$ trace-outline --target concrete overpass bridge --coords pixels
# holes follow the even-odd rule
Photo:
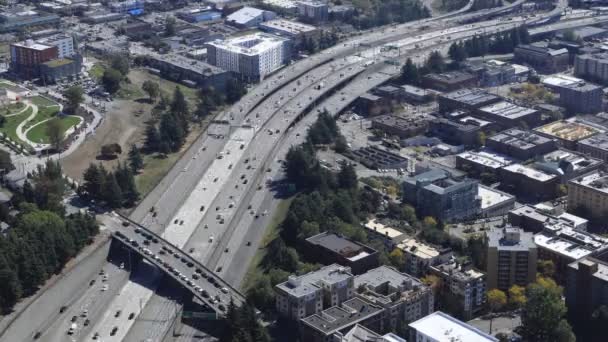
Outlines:
[[[145,227],[119,214],[115,214],[112,220],[113,241],[129,253],[134,253],[139,257],[144,259],[155,266],[162,272],[169,276],[186,289],[195,297],[222,317],[226,314],[229,303],[233,302],[237,307],[243,305],[246,300],[242,294],[205,266],[193,258],[186,252],[180,249]]]

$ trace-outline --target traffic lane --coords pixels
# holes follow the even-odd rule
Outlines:
[[[42,330],[46,327],[53,324],[55,320],[59,320],[63,317],[58,313],[61,307],[77,300],[83,291],[87,289],[89,281],[99,269],[99,265],[103,265],[109,250],[109,243],[107,243],[77,265],[37,298],[5,331],[2,335],[1,340],[12,341],[25,341],[30,340],[37,331]],[[38,322],[39,326],[34,326]]]
[[[136,271],[132,273],[128,283],[132,286],[125,286],[121,288],[119,293],[115,296],[108,307],[103,312],[101,319],[97,320],[85,340],[91,340],[97,334],[103,342],[122,341],[133,321],[128,318],[132,315],[136,318],[142,307],[142,301],[150,297],[156,288],[160,274],[156,268],[147,262],[140,262]],[[116,317],[118,311],[122,312]]]
[[[118,285],[128,278],[128,274],[124,269],[120,269],[117,265],[111,264],[103,268],[105,277],[99,272],[91,279],[85,292],[75,303],[71,304],[62,315],[48,330],[48,334],[44,334],[41,341],[57,341],[74,339],[77,340],[85,336],[91,328],[90,322],[95,321],[102,313],[111,298],[118,292]],[[68,335],[68,331],[73,323],[77,324],[77,328],[72,335]],[[89,321],[86,326],[84,324],[87,319]],[[75,316],[76,320],[72,321]]]

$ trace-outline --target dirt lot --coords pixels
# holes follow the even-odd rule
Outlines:
[[[152,105],[147,102],[147,97],[124,100],[116,99],[110,103],[106,103],[106,116],[103,122],[93,135],[89,137],[74,153],[62,160],[62,165],[66,174],[77,180],[81,180],[83,172],[91,162],[101,163],[108,169],[113,168],[119,161],[126,161],[131,144],[142,145],[144,138],[145,123],[151,118]],[[142,180],[137,180],[142,193],[148,192],[178,158],[181,152],[161,162],[146,157],[146,169],[142,175],[138,176]],[[152,80],[159,83],[162,91],[171,94],[177,84],[173,82],[164,80],[141,69],[133,69],[128,76],[132,83],[132,87],[139,89],[145,80]],[[106,161],[97,159],[101,146],[110,143],[119,143],[124,151],[117,160]],[[196,90],[185,87],[181,87],[192,108],[196,97]],[[188,147],[194,137],[200,134],[200,128],[194,126],[184,149]]]

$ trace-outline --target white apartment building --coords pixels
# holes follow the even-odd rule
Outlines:
[[[410,339],[407,341],[418,342],[441,342],[445,341],[460,342],[498,342],[498,339],[470,325],[440,311],[437,311],[429,315],[409,324],[410,330]]]
[[[354,289],[354,278],[351,272],[350,268],[335,264],[324,267],[317,271],[300,276],[290,276],[288,281],[275,286],[276,300],[276,305],[277,311],[282,315],[297,320],[321,312],[324,308],[336,306],[353,297]],[[324,297],[326,301],[324,304]]]
[[[290,40],[288,39],[264,33],[257,33],[249,35],[243,36],[227,40],[218,40],[207,44],[208,62],[225,70],[237,73],[247,80],[254,81],[262,80],[267,75],[275,71],[284,65],[290,58]]]
[[[62,34],[57,35],[38,40],[38,43],[47,45],[52,46],[56,46],[58,50],[58,59],[64,58],[71,57],[77,52],[75,50],[73,37],[68,35]]]

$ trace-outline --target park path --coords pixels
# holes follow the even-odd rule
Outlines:
[[[19,115],[26,111],[30,106],[29,104],[25,104],[27,105],[21,110],[19,112],[6,115],[3,116],[6,118]]]
[[[23,128],[27,123],[35,118],[38,112],[38,106],[33,104],[29,99],[26,103],[28,103],[28,106],[31,106],[33,110],[29,117],[22,121],[16,128],[16,132],[17,136],[20,140],[25,142],[33,146],[36,145],[29,141],[23,132]]]

